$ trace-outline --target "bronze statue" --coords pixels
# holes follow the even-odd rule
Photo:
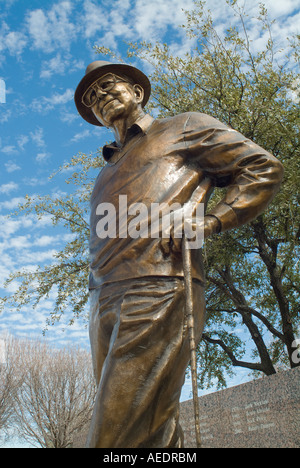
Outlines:
[[[140,70],[128,65],[97,61],[90,64],[75,93],[76,106],[82,117],[91,124],[111,128],[116,140],[103,148],[103,156],[107,162],[96,180],[91,199],[90,268],[90,336],[93,362],[98,391],[87,444],[87,448],[183,448],[183,435],[178,422],[179,398],[190,356],[184,307],[185,299],[181,245],[182,240],[172,223],[169,232],[150,230],[152,204],[188,206],[206,205],[215,186],[228,187],[225,196],[202,220],[205,237],[243,225],[258,216],[268,205],[278,190],[283,176],[283,167],[276,158],[234,130],[208,115],[190,112],[163,119],[154,119],[142,110],[150,97],[150,82]],[[205,321],[204,276],[200,247],[191,251],[191,266],[196,342],[200,340]],[[190,220],[195,229],[199,219],[194,218]],[[138,218],[138,226],[131,223]]]

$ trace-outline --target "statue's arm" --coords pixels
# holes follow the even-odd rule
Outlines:
[[[202,172],[212,179],[214,185],[228,187],[225,196],[207,215],[205,219],[206,227],[206,238],[211,228],[212,233],[235,228],[251,221],[264,211],[278,191],[283,177],[283,167],[279,160],[259,146],[236,131],[227,127],[212,117],[196,113],[192,114],[186,127],[186,143],[190,158],[196,160]]]

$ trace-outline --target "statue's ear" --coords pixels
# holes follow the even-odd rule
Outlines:
[[[137,98],[138,103],[142,104],[144,97],[144,89],[139,84],[135,84],[133,87],[135,93]]]

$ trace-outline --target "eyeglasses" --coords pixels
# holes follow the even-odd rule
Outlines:
[[[121,82],[126,82],[126,80],[116,75],[110,73],[110,74],[105,75],[91,84],[89,88],[85,92],[82,97],[82,102],[86,107],[90,108],[94,106],[99,98],[99,94],[105,94],[109,92],[114,87],[116,83]]]

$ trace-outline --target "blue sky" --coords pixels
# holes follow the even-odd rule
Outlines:
[[[112,48],[125,56],[126,47],[123,41],[165,41],[181,53],[190,49],[191,43],[177,27],[185,21],[182,9],[192,9],[193,0],[64,0],[0,0],[0,78],[6,87],[5,103],[0,90],[0,256],[0,295],[8,293],[1,287],[10,272],[24,267],[29,268],[52,261],[53,255],[69,237],[69,233],[52,229],[50,219],[39,223],[32,217],[14,220],[4,217],[24,199],[25,195],[62,193],[67,190],[64,173],[50,181],[47,176],[78,152],[94,152],[112,137],[108,131],[89,125],[78,116],[73,100],[74,91],[90,62],[99,58],[92,49],[95,44]],[[46,318],[53,306],[53,297],[49,296],[36,310],[26,306],[20,313],[10,309],[0,316],[0,334],[7,332],[20,336],[40,337]],[[288,36],[300,30],[300,0],[265,0],[271,18],[277,22],[273,29],[273,39],[283,46]],[[46,334],[49,340],[60,345],[71,341],[84,345],[88,345],[88,334],[81,321],[63,332],[66,322],[56,325]],[[216,19],[219,33],[235,21],[230,15],[225,0],[208,0],[207,4]],[[245,0],[246,9],[250,12],[249,26],[254,49],[262,49],[266,41],[265,33],[260,31],[255,20],[250,17],[257,12],[258,0]],[[246,379],[247,371],[240,371],[238,383]],[[7,292],[13,292],[13,284]]]

